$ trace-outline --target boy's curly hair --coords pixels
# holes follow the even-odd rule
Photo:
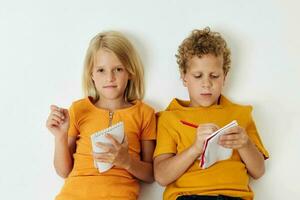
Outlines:
[[[191,35],[182,42],[178,49],[178,54],[176,54],[177,61],[181,73],[186,73],[187,67],[187,62],[194,56],[198,56],[200,59],[204,55],[211,54],[217,56],[223,55],[223,70],[225,75],[227,74],[230,68],[231,61],[230,57],[231,53],[229,48],[228,48],[225,40],[221,37],[220,33],[216,32],[212,32],[208,26],[202,30],[196,29],[192,31]]]

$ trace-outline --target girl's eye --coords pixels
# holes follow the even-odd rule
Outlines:
[[[98,71],[96,72],[104,72],[104,69],[100,68],[96,70]]]
[[[198,79],[202,77],[201,73],[200,75],[194,75],[194,78]]]
[[[123,71],[123,68],[117,68],[115,69],[118,73],[119,72]]]

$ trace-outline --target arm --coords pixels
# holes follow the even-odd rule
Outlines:
[[[76,137],[68,137],[67,132],[69,128],[70,119],[69,117],[68,110],[52,105],[51,107],[51,111],[48,118],[46,125],[47,127],[54,136],[55,138],[54,166],[57,173],[57,174],[63,178],[66,178],[72,169],[73,167],[73,161],[72,156],[75,151],[76,147]]]
[[[201,153],[202,152],[197,152],[191,145],[191,147],[178,154],[174,155],[175,154],[163,154],[158,156],[154,158],[154,173],[155,179],[160,185],[165,186],[173,182],[177,179],[194,163],[195,159],[199,157]]]
[[[75,151],[76,147],[76,137],[72,137],[64,138],[55,137],[55,143],[54,162],[54,166],[57,173],[57,174],[63,178],[65,178],[68,176],[71,171],[73,167],[73,158],[72,156]]]
[[[194,163],[197,158],[201,155],[205,138],[219,128],[213,124],[201,124],[197,129],[196,138],[193,144],[188,148],[180,153],[175,155],[170,153],[160,155],[154,158],[154,175],[156,180],[160,185],[165,186],[173,182],[177,179]]]
[[[243,148],[238,149],[238,151],[243,161],[244,162],[249,173],[254,179],[258,179],[259,178],[263,175],[265,171],[264,158],[262,154],[256,147],[252,142],[251,140],[248,140],[248,144]]]
[[[249,174],[255,179],[259,178],[263,175],[265,171],[264,158],[262,154],[253,143],[249,138],[244,128],[240,127],[235,127],[229,130],[228,129],[228,134],[226,135],[221,136],[220,139],[219,143],[226,148],[228,148],[237,149],[240,155],[242,160],[245,164]]]
[[[139,160],[132,157],[129,158],[129,163],[127,167],[125,169],[134,176],[139,179],[146,182],[151,183],[154,181],[153,175],[153,171],[152,158],[155,147],[155,141],[153,140],[142,140],[141,145],[142,143],[142,160]]]

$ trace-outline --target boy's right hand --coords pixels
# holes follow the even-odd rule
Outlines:
[[[197,154],[199,157],[202,154],[204,142],[208,136],[209,136],[214,132],[220,128],[215,124],[211,123],[206,123],[208,124],[201,124],[198,126],[195,140],[192,146],[191,147]]]
[[[50,107],[51,111],[48,117],[46,124],[47,127],[50,131],[55,137],[67,137],[67,134],[69,127],[70,122],[68,110],[63,108],[60,108],[54,105],[51,105]]]

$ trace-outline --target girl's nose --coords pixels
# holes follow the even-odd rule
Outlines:
[[[111,82],[115,80],[115,76],[114,72],[108,72],[107,77],[107,81]]]

